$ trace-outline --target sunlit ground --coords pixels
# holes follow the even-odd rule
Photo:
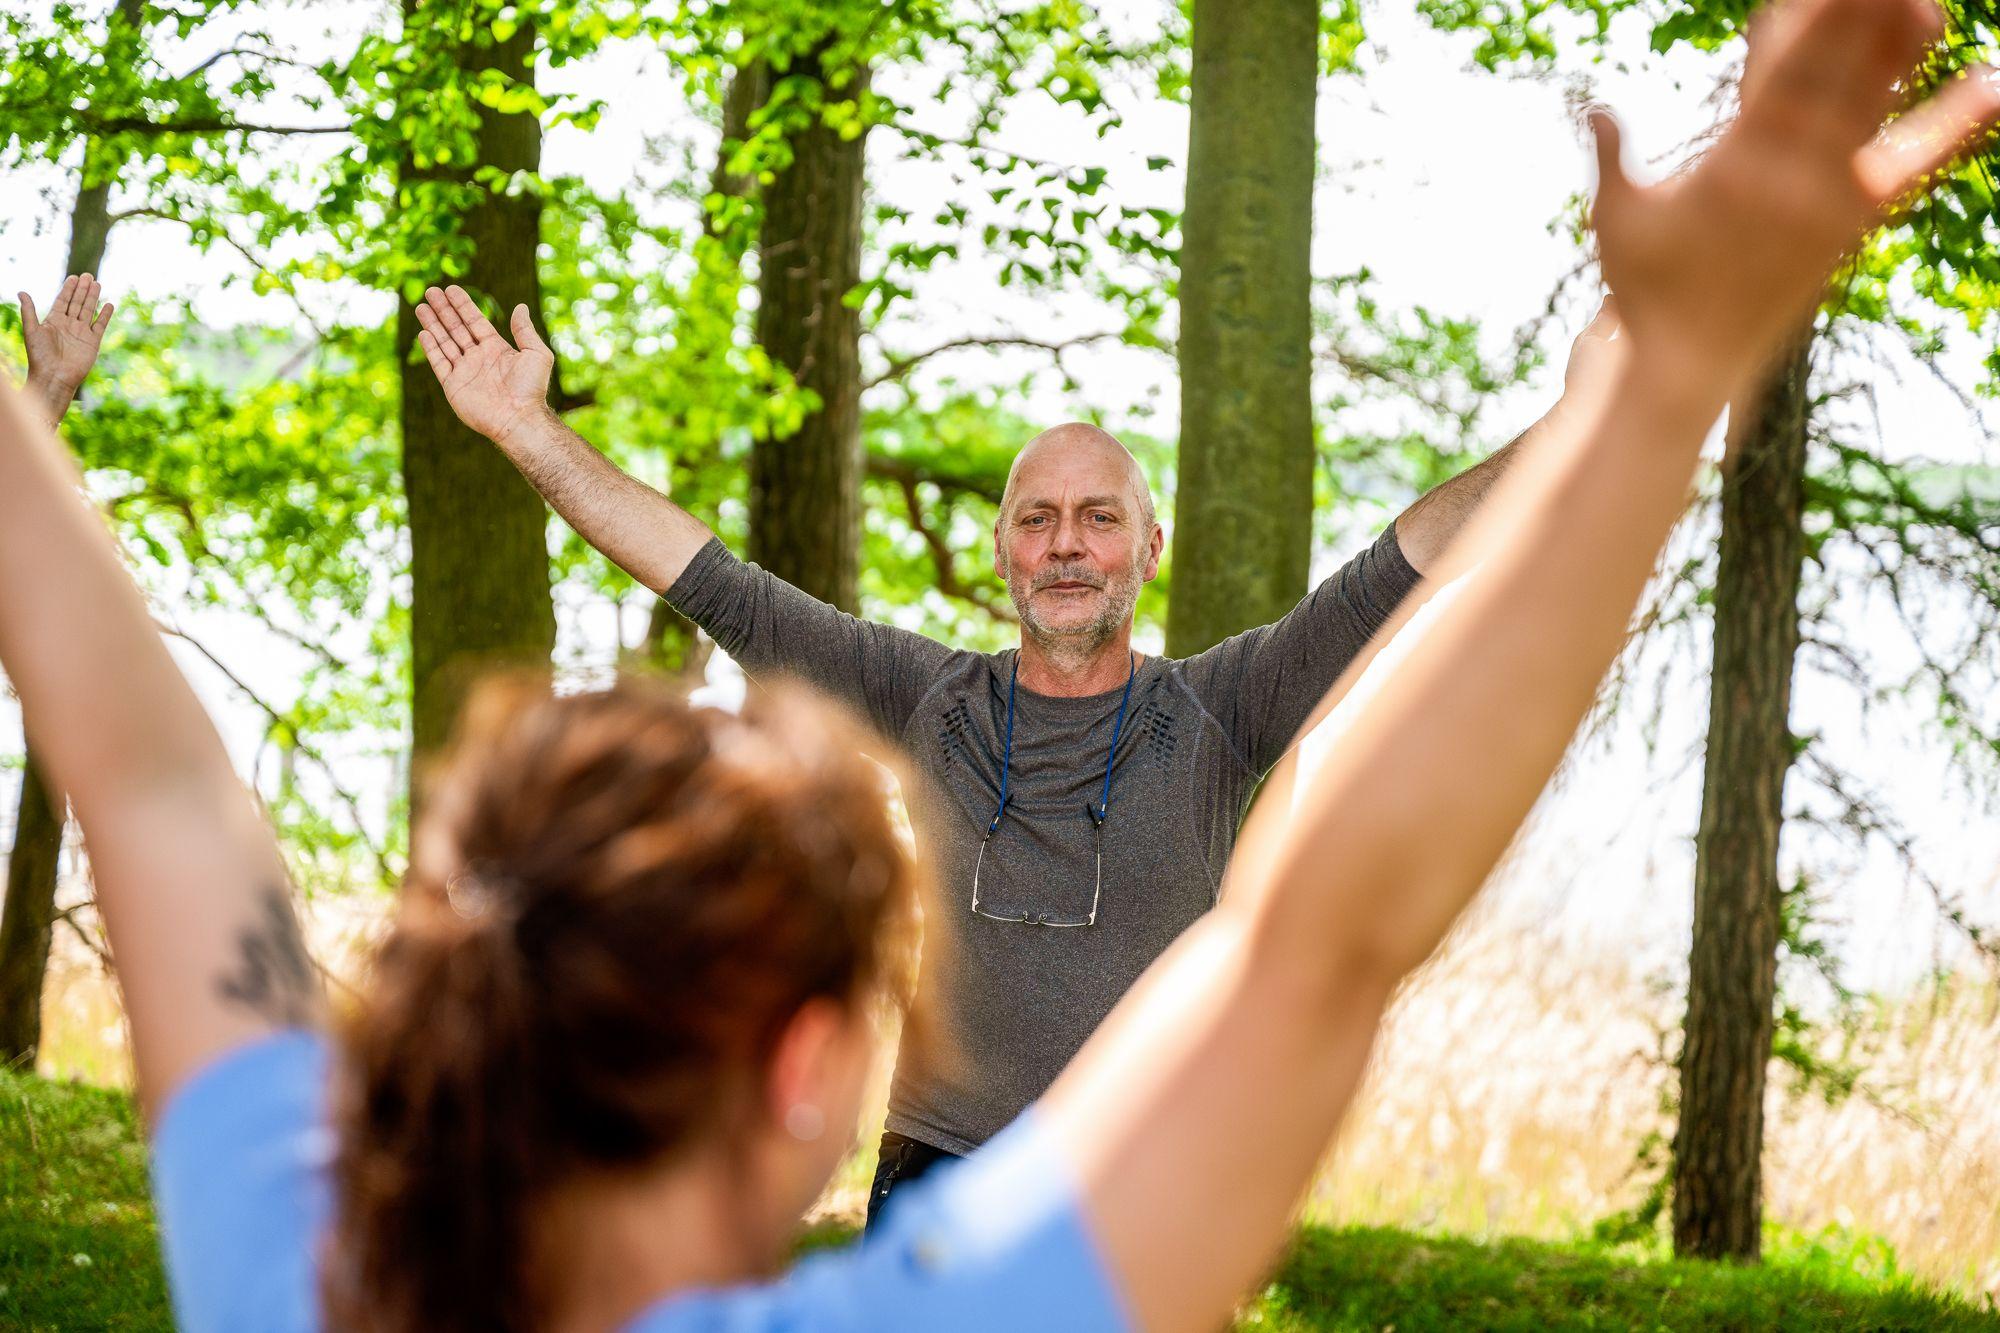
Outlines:
[[[1309,1204],[1322,1220],[1487,1236],[1571,1237],[1640,1200],[1658,1172],[1638,1161],[1643,1140],[1669,1125],[1660,1104],[1672,1085],[1661,1044],[1678,1011],[1674,997],[1610,961],[1561,949],[1520,930],[1475,922],[1413,983],[1389,1020],[1371,1080]],[[1866,1070],[1862,1090],[1833,1104],[1776,1076],[1767,1104],[1766,1190],[1771,1221],[1845,1246],[1856,1236],[1886,1241],[1898,1267],[1936,1285],[2000,1305],[2000,1009],[2000,986],[1963,983],[1921,990],[1880,1007],[1838,1053]],[[41,1073],[117,1085],[128,1078],[121,1017],[101,963],[72,928],[59,925],[47,999]],[[319,899],[308,910],[317,955],[345,972],[380,923],[385,899]],[[820,1203],[819,1212],[859,1219],[872,1166],[885,1077],[861,1142]]]

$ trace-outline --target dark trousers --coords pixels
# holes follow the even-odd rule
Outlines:
[[[885,1203],[896,1190],[907,1186],[941,1163],[959,1160],[957,1155],[893,1132],[884,1132],[880,1143],[878,1162],[868,1200],[866,1226],[872,1230]]]

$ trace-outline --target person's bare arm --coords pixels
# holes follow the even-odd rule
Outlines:
[[[313,1022],[319,1011],[318,985],[292,916],[288,874],[260,811],[236,776],[217,733],[171,659],[99,516],[82,496],[79,476],[47,430],[31,420],[23,396],[0,388],[0,660],[22,702],[26,729],[56,788],[66,792],[87,838],[97,903],[109,934],[131,1027],[140,1098],[151,1116],[185,1077],[221,1053],[278,1028]]]
[[[1328,763],[1302,778],[1297,802],[1260,804],[1238,853],[1237,891],[1152,967],[1046,1096],[1039,1113],[1080,1176],[1085,1214],[1142,1328],[1213,1329],[1275,1253],[1293,1208],[1360,1081],[1382,1012],[1398,983],[1431,952],[1483,881],[1558,761],[1614,653],[1667,532],[1681,511],[1701,441],[1724,404],[1816,303],[1828,271],[1894,200],[2000,116],[2000,93],[1987,76],[1954,83],[1880,142],[1873,136],[1937,22],[1934,10],[1911,0],[1788,0],[1762,20],[1738,120],[1691,173],[1644,189],[1622,176],[1615,125],[1600,118],[1596,225],[1624,330],[1598,384],[1578,395],[1444,559],[1441,575],[1480,564],[1380,691],[1367,700]]]
[[[32,407],[51,428],[62,420],[95,363],[115,306],[97,303],[102,290],[92,274],[80,274],[67,277],[45,317],[41,316],[28,292],[18,293],[28,371],[25,388]]]
[[[1394,520],[1398,544],[1406,560],[1420,574],[1432,573],[1444,552],[1509,467],[1546,429],[1561,412],[1560,405],[1479,463],[1421,495]],[[1565,372],[1565,397],[1577,391],[1601,363],[1617,324],[1609,300],[1574,342]]]
[[[546,403],[554,357],[535,329],[526,306],[517,306],[509,319],[517,346],[508,343],[461,287],[430,288],[415,311],[422,328],[418,339],[455,412],[467,426],[493,441],[558,514],[594,547],[652,591],[665,594],[713,534],[709,527],[648,485],[624,473],[558,418]]]

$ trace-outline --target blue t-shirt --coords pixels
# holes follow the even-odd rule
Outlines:
[[[866,1242],[805,1259],[778,1282],[675,1295],[638,1316],[626,1333],[833,1333],[837,1330],[1124,1330],[1132,1326],[1082,1216],[1073,1177],[1032,1110],[967,1162],[941,1168],[905,1191]],[[180,1327],[188,1332],[309,1333],[319,1328],[317,1250],[330,1214],[329,1170],[334,1146],[325,1111],[329,1048],[319,1035],[294,1030],[231,1051],[187,1081],[166,1105],[153,1143],[153,1179],[173,1300]]]

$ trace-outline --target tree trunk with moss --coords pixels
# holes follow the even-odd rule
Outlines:
[[[1673,1169],[1674,1250],[1681,1256],[1755,1261],[1760,1255],[1763,1106],[1773,1034],[1776,960],[1780,926],[1779,845],[1784,822],[1782,793],[1795,753],[1789,718],[1791,684],[1800,634],[1798,599],[1805,545],[1802,523],[1810,409],[1810,343],[1810,338],[1783,360],[1754,415],[1732,430],[1732,456],[1723,489],[1710,705],[1703,800],[1697,838],[1694,923]]]
[[[1310,0],[1194,0],[1191,131],[1180,277],[1181,432],[1174,520],[1167,652],[1182,657],[1286,613],[1305,593],[1310,561],[1313,471],[1310,274],[1318,9]]]

